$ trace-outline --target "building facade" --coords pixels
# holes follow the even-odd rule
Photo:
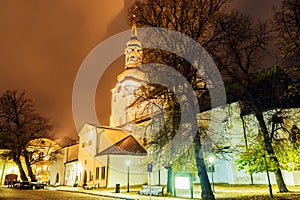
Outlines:
[[[73,145],[67,146],[60,149],[52,154],[52,160],[50,166],[50,172],[48,182],[49,185],[65,185],[72,186],[77,184],[78,180],[78,169],[79,171],[78,162],[78,154],[79,144],[75,144]]]
[[[36,180],[45,182],[48,182],[50,171],[50,154],[56,151],[61,148],[57,143],[49,139],[45,138],[41,138],[30,141],[27,148],[27,151],[32,153],[31,159],[32,163],[31,167],[33,172],[36,176]],[[20,175],[19,170],[16,164],[10,159],[7,157],[0,160],[0,185],[8,185],[8,180],[10,176],[14,177],[13,181],[20,181]],[[22,167],[27,175],[27,169],[24,158],[21,157]],[[0,149],[0,155],[10,150]]]

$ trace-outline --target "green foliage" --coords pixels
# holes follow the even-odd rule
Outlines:
[[[267,155],[267,154],[263,147],[257,141],[257,143],[249,145],[247,149],[246,149],[237,156],[239,157],[236,161],[236,165],[238,166],[238,170],[244,170],[250,174],[262,172],[266,172],[266,165],[264,156],[266,156],[268,166],[268,170],[274,172],[277,168],[276,164],[271,156]],[[300,151],[299,149],[295,149],[291,143],[285,141],[285,145],[277,145],[274,147],[275,153],[279,161],[280,165],[280,169],[289,171],[296,170],[300,170],[300,159],[299,155]]]
[[[238,165],[238,170],[244,170],[248,173],[251,174],[255,173],[264,172],[266,171],[266,167],[264,155],[265,157],[266,153],[266,152],[262,146],[258,143],[256,144],[252,144],[246,149],[242,153],[238,154],[239,158],[236,161],[237,167]],[[267,156],[268,170],[271,171],[275,171],[276,169],[276,163]]]
[[[287,109],[285,110],[277,110],[269,111],[263,114],[267,122],[269,121],[268,125],[270,134],[271,144],[274,151],[274,154],[278,160],[278,162],[274,162],[274,156],[267,154],[262,134],[257,129],[253,129],[257,123],[249,116],[244,117],[245,121],[245,129],[247,133],[248,146],[242,145],[237,146],[242,151],[236,155],[239,157],[236,161],[236,166],[237,164],[239,170],[244,170],[250,174],[262,172],[266,172],[266,165],[264,156],[266,155],[267,162],[269,171],[274,171],[277,169],[277,165],[282,170],[292,171],[293,170],[300,170],[300,145],[299,128],[296,126],[299,122],[299,109]]]
[[[181,172],[188,173],[197,174],[197,167],[195,157],[194,147],[192,144],[189,149],[182,155],[178,156],[177,160],[174,162],[173,166],[173,170],[176,172]]]
[[[275,148],[277,153],[280,165],[281,168],[289,171],[298,170],[300,170],[300,149],[295,147],[290,141],[283,141],[282,144],[278,144]]]

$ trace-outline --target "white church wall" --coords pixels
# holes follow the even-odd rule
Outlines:
[[[151,184],[149,179],[148,181],[148,185],[160,185],[158,184],[162,185],[166,185],[167,184],[168,174],[167,176],[168,172],[168,170],[167,169],[163,167],[158,167],[156,164],[154,167],[153,165],[153,170],[150,174],[151,178]]]
[[[284,180],[286,184],[286,185],[291,186],[299,186],[300,184],[300,171],[293,171],[289,172],[289,171],[284,170],[282,171],[284,179]]]
[[[215,165],[214,182],[219,183],[226,182],[230,184],[247,184],[251,183],[250,175],[243,170],[239,171],[236,166],[235,161],[237,158],[237,153],[231,153],[227,161],[217,159]],[[227,116],[228,114],[227,129],[227,140],[230,141],[230,147],[234,152],[236,145],[245,145],[242,122],[240,118],[240,111],[239,107],[237,103],[230,104],[230,109],[226,108]],[[295,185],[299,184],[300,176],[300,172],[298,171],[288,172],[284,170],[282,172],[285,181],[287,185]],[[257,133],[259,129],[259,127],[254,115],[246,116],[249,129],[247,129],[248,132]],[[253,184],[268,184],[266,172],[253,174]],[[272,184],[276,184],[275,176],[273,172],[270,172],[270,180]],[[272,111],[267,112],[263,114],[267,119]],[[282,137],[285,137],[285,134],[282,134]],[[227,170],[227,175],[225,174]],[[226,176],[228,177],[226,181]],[[217,166],[224,166],[220,167]]]
[[[108,171],[109,175],[108,178],[108,183],[107,187],[115,187],[116,184],[120,184],[122,186],[127,186],[127,177],[128,169],[126,164],[127,160],[130,160],[129,173],[129,181],[130,185],[138,185],[147,183],[147,169],[145,164],[144,163],[145,156],[123,155],[117,155],[111,154],[113,155],[109,155],[109,164],[108,162],[109,167]]]
[[[92,155],[94,156],[97,152],[97,134],[96,127],[88,124],[85,124],[84,126],[79,133],[80,142],[79,145],[79,152],[81,152],[81,149],[85,149],[87,151]],[[80,153],[79,156],[80,157],[81,157]]]
[[[94,183],[98,185],[98,187],[102,188],[107,187],[107,180],[110,175],[109,168],[107,166],[108,159],[108,155],[101,155],[103,156],[98,156],[94,159],[96,159],[95,166],[95,173],[94,171],[95,176]],[[97,174],[96,169],[97,171],[97,167],[99,171],[98,177],[96,176]]]
[[[82,148],[81,147],[79,151],[78,164],[78,171],[79,177],[78,175],[79,182],[78,180],[79,185],[83,185],[85,180],[84,181],[86,175],[86,180],[87,184],[89,181],[90,183],[91,175],[93,176],[94,168],[94,159],[93,155],[90,154],[86,149]]]
[[[63,185],[64,183],[64,176],[65,168],[64,164],[66,160],[67,150],[66,148],[62,148],[56,155],[56,158],[50,164],[49,173],[49,177],[50,185]]]
[[[66,163],[65,166],[65,176],[64,185],[71,186],[73,186],[78,183],[78,174],[77,176],[78,169],[78,165],[77,161],[73,161],[75,162]]]
[[[118,77],[118,82],[115,87],[111,90],[112,94],[112,103],[110,121],[110,126],[114,127],[123,125],[124,124],[133,120],[132,118],[133,117],[128,114],[127,109],[134,97],[134,92],[140,85],[145,80],[145,75],[140,71],[136,69],[126,69],[125,71],[121,73]]]
[[[225,160],[219,160],[214,164],[215,170],[215,172],[213,172],[213,178],[215,183],[228,183],[229,181],[229,173],[231,169],[230,162],[231,161]],[[212,172],[208,172],[208,175],[211,182],[212,180]]]

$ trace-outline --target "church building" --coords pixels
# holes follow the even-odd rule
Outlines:
[[[58,184],[77,185],[92,185],[96,187],[114,187],[117,183],[125,187],[128,183],[128,176],[130,173],[130,185],[140,185],[148,183],[147,162],[147,152],[143,146],[143,133],[150,122],[150,118],[144,119],[147,113],[140,113],[131,106],[136,97],[136,92],[139,87],[147,81],[146,74],[141,70],[143,54],[142,46],[141,42],[138,38],[136,24],[133,24],[130,38],[126,45],[125,52],[125,64],[124,71],[118,75],[116,86],[112,89],[110,127],[92,124],[85,124],[79,134],[78,155],[78,159],[66,160],[62,160],[62,166],[70,166],[70,173],[66,173],[65,170],[61,170],[59,177],[64,177],[64,181],[62,181]],[[232,159],[219,158],[215,158],[214,165],[214,170],[210,172],[210,179],[216,183],[243,184],[250,184],[250,177],[244,170],[238,171],[234,160],[235,154],[232,154]],[[227,120],[231,125],[225,130],[228,138],[228,145],[232,148],[239,145],[243,141],[242,126],[239,117],[240,111],[235,102],[230,105],[233,107],[231,118]],[[167,176],[166,169],[157,166],[153,166],[152,181],[153,185],[161,184],[166,185]],[[284,171],[284,175],[287,185],[300,185],[299,181],[300,171],[295,170],[291,172]],[[254,184],[266,184],[267,180],[264,173],[258,173],[253,175]],[[59,179],[54,167],[50,177],[51,184],[56,184]],[[271,182],[275,185],[275,176],[271,172]],[[198,117],[206,114],[202,113]],[[253,127],[258,127],[254,123]],[[199,182],[196,177],[195,181]],[[71,169],[71,161],[73,167]]]
[[[59,172],[61,177],[65,177],[63,181],[58,181],[57,174],[58,167],[54,167],[50,177],[51,184],[75,185],[83,186],[84,185],[92,185],[95,187],[113,187],[117,184],[124,186],[128,185],[126,174],[130,174],[130,185],[137,185],[147,183],[147,170],[145,160],[147,152],[131,134],[134,126],[134,116],[127,111],[127,107],[133,99],[134,92],[145,79],[145,75],[137,68],[142,65],[142,60],[143,52],[141,44],[137,36],[136,25],[133,23],[131,37],[127,43],[125,51],[125,69],[117,78],[117,84],[112,90],[112,101],[110,122],[110,126],[104,126],[92,124],[85,124],[79,133],[78,159],[72,164],[76,169],[76,177],[69,177],[70,173]],[[69,163],[67,160],[60,161],[65,165]],[[66,180],[73,180],[72,182]]]

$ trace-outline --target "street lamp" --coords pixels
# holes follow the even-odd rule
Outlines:
[[[130,160],[126,160],[127,172],[127,192],[130,192],[129,187],[129,170],[131,162]]]
[[[209,170],[211,173],[212,187],[212,192],[216,192],[214,190],[214,179],[213,174],[215,170],[214,167],[214,157],[210,156],[208,159],[208,160],[210,164]]]

